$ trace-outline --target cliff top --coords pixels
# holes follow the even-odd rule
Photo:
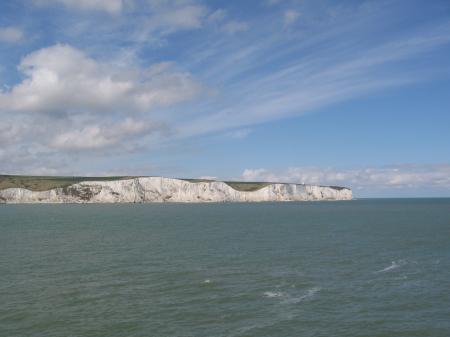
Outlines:
[[[44,191],[56,188],[62,188],[85,181],[110,181],[136,178],[145,176],[119,176],[97,177],[64,176],[32,176],[10,175],[0,175],[0,190],[10,188],[24,188],[33,191]],[[234,189],[240,191],[255,191],[274,183],[270,182],[251,182],[229,181],[223,181]],[[191,179],[175,178],[177,179],[184,180],[193,183],[208,182],[212,182],[216,180],[200,179]],[[345,189],[345,187],[335,186],[328,186],[330,187],[339,190]]]
[[[106,181],[126,179],[130,179],[135,177],[116,176],[108,177],[87,177],[65,176],[31,176],[9,175],[0,175],[0,189],[15,188],[23,188],[34,191],[44,191],[56,188],[61,188],[85,181]]]

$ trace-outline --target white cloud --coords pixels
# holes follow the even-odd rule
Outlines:
[[[209,11],[207,7],[203,5],[184,1],[154,1],[150,3],[150,12],[148,16],[139,28],[138,33],[136,37],[138,41],[147,41],[179,31],[197,29],[202,27],[204,22],[208,18]]]
[[[19,28],[13,27],[0,27],[0,42],[7,42],[9,43],[18,42],[22,40],[24,36],[23,32]]]
[[[394,189],[417,188],[424,188],[435,187],[439,188],[450,189],[450,164],[427,164],[420,165],[410,164],[408,165],[395,165],[387,167],[372,167],[356,169],[343,169],[312,167],[294,167],[286,170],[276,171],[261,168],[257,169],[245,169],[240,179],[247,181],[257,181],[288,182],[312,184],[333,185],[347,186],[356,190],[365,189]]]
[[[198,178],[198,179],[211,180],[217,180],[217,177],[215,176],[201,176],[199,177]]]
[[[120,143],[125,139],[138,136],[152,131],[152,126],[141,122],[128,118],[125,121],[111,125],[87,125],[81,129],[69,130],[55,136],[50,145],[56,148],[70,150],[78,150],[95,149],[107,147]]]
[[[217,22],[221,21],[225,19],[227,15],[227,11],[223,9],[218,9],[211,13],[208,17],[208,21],[213,22]]]
[[[117,14],[121,12],[123,8],[124,2],[123,0],[34,0],[34,3],[38,5],[61,4],[71,9],[90,11],[103,11],[107,12],[111,14]]]
[[[249,134],[251,134],[253,130],[249,128],[242,128],[244,129],[239,129],[231,131],[226,133],[226,136],[235,139],[242,139],[246,138]]]
[[[206,16],[207,11],[205,7],[200,5],[188,5],[160,12],[150,20],[150,26],[154,26],[156,28],[175,29],[192,29],[201,27],[203,18]]]
[[[64,114],[69,115],[84,113],[91,114],[117,112],[122,110],[133,111],[148,111],[154,107],[169,105],[192,98],[200,91],[200,86],[193,79],[189,73],[174,71],[172,63],[160,63],[146,69],[123,68],[106,63],[101,63],[87,56],[83,52],[67,45],[57,45],[31,53],[23,59],[18,68],[25,77],[24,81],[5,91],[0,91],[0,110],[36,113]]]
[[[227,33],[232,34],[247,31],[248,29],[249,28],[247,23],[246,22],[238,21],[233,20],[226,23],[222,26],[221,30]]]
[[[290,9],[290,10],[285,11],[284,16],[284,21],[285,25],[290,25],[297,21],[297,20],[300,15],[300,14],[298,11]]]
[[[22,128],[20,124],[9,122],[4,121],[0,119],[0,146],[5,146],[9,144],[13,144],[19,141],[21,137]]]
[[[55,45],[32,53],[24,57],[18,67],[23,76],[23,80],[14,86],[0,90],[0,158],[9,158],[8,162],[1,160],[0,168],[21,167],[25,165],[31,169],[45,165],[49,167],[61,167],[58,163],[70,157],[71,153],[84,154],[98,150],[105,156],[112,153],[125,153],[151,144],[156,140],[160,140],[170,134],[171,122],[166,109],[173,104],[191,99],[203,89],[189,73],[177,70],[176,65],[170,62],[161,62],[145,68],[99,61],[89,57],[84,52],[67,45]]]

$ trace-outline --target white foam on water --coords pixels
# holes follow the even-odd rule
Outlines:
[[[374,273],[382,273],[390,271],[398,268],[406,262],[403,260],[399,260],[398,262],[394,261],[392,261],[391,265],[383,269],[377,271]]]
[[[284,293],[277,291],[275,292],[271,291],[267,291],[266,293],[265,291],[263,295],[266,297],[271,298],[285,297],[286,296]]]
[[[211,281],[210,279],[207,279],[203,281],[204,284],[208,284],[212,282]]]
[[[316,293],[317,293],[322,289],[318,287],[313,287],[315,288],[308,289],[305,294],[299,297],[293,297],[288,299],[283,303],[292,304],[296,304],[312,298],[314,297]]]
[[[258,330],[269,327],[274,326],[282,322],[287,322],[292,320],[296,318],[295,314],[288,313],[284,313],[272,315],[270,319],[259,320],[261,322],[238,328],[236,332],[228,335],[230,337],[238,337],[250,335],[249,333],[254,330]]]

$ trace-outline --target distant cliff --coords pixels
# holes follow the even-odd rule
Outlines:
[[[140,203],[163,202],[185,202],[189,203],[208,202],[248,202],[326,200],[352,200],[352,189],[342,187],[276,183],[235,183],[216,181],[188,180],[157,177],[136,177],[134,178],[123,178],[115,180],[110,179],[88,180],[46,190],[34,190],[28,187],[11,187],[0,189],[0,202],[7,203]]]

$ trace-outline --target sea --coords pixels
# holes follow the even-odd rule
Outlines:
[[[450,336],[450,199],[362,199],[350,201],[196,204],[112,204],[0,205],[0,337],[126,337],[193,337],[246,336],[289,337],[304,336],[407,337]]]

